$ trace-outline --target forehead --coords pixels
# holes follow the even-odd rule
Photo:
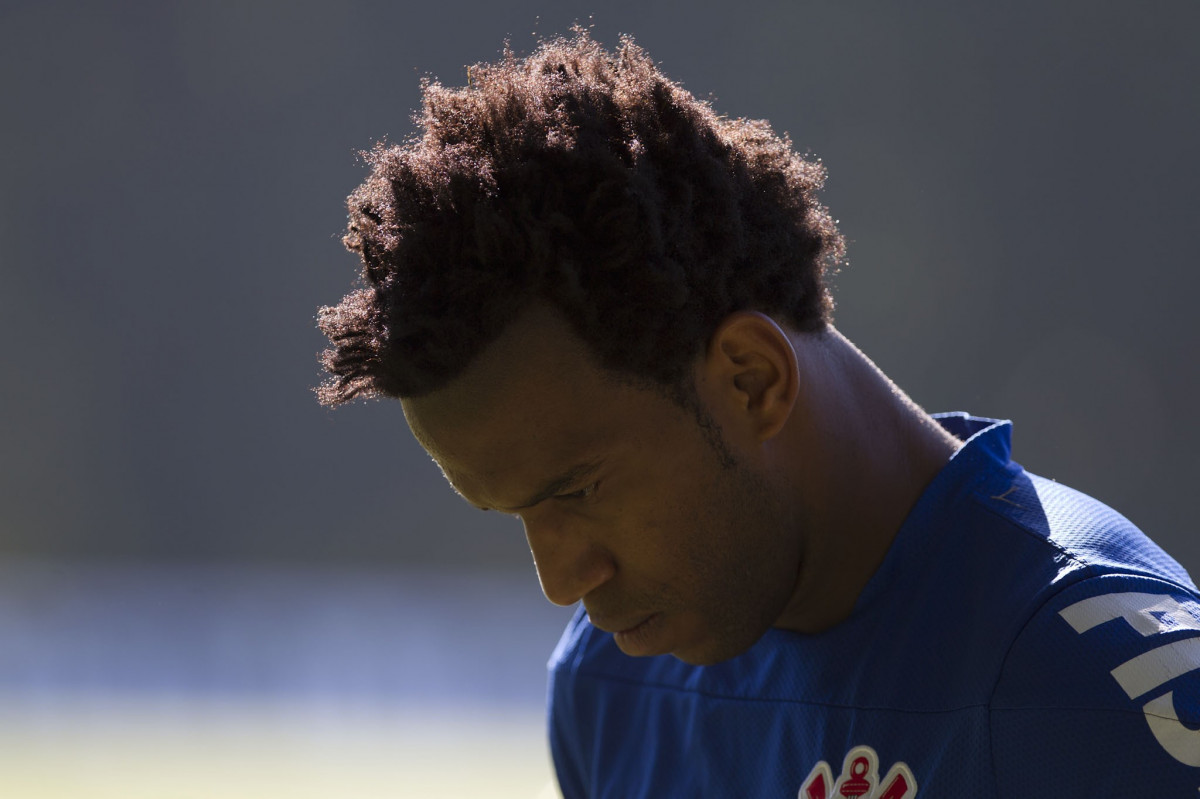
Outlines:
[[[463,375],[444,388],[423,397],[403,400],[404,413],[417,440],[435,458],[455,487],[471,500],[508,508],[533,485],[574,466],[653,423],[651,417],[664,411],[660,404],[675,405],[657,394],[619,382],[597,364],[586,346],[556,311],[537,305],[524,313],[468,367]]]

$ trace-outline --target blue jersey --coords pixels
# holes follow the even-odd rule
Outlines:
[[[1011,424],[959,415],[939,416],[942,425],[966,442],[923,493],[845,622],[814,636],[773,628],[747,653],[713,666],[693,667],[673,657],[630,658],[619,651],[610,635],[591,626],[582,610],[572,620],[550,662],[550,742],[564,797],[781,797],[805,799],[955,799],[1065,797],[1198,797],[1200,785],[1200,601],[1186,572],[1117,512],[1069,488],[1025,472],[1009,459]]]

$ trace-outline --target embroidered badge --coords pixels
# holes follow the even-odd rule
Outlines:
[[[824,761],[818,762],[803,783],[798,794],[798,799],[910,799],[917,795],[917,784],[909,767],[904,762],[898,762],[891,766],[884,778],[880,782],[878,756],[870,746],[862,745],[854,748],[845,756],[840,774],[835,781],[830,765]]]

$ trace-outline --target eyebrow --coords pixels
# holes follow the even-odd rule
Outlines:
[[[538,491],[522,504],[512,508],[500,509],[505,512],[511,512],[530,508],[543,502],[562,492],[581,479],[595,472],[601,465],[600,459],[573,466],[560,475],[549,481]]]

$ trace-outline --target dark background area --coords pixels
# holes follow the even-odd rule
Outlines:
[[[579,19],[606,45],[631,32],[672,77],[728,115],[764,117],[826,163],[831,176],[824,197],[850,239],[850,265],[837,277],[838,326],[924,407],[1015,419],[1015,457],[1030,469],[1099,496],[1132,518],[1195,572],[1200,565],[1192,508],[1198,470],[1196,256],[1199,250],[1200,6],[1194,2],[834,3],[457,2],[439,5],[373,2],[8,2],[0,11],[0,328],[5,344],[0,410],[0,556],[527,568],[529,558],[517,523],[480,515],[458,501],[407,432],[398,403],[376,401],[328,412],[310,393],[320,378],[315,310],[349,291],[358,264],[340,245],[346,196],[366,174],[355,151],[409,135],[422,75],[463,84],[467,64],[496,57],[506,37],[521,54]]]

